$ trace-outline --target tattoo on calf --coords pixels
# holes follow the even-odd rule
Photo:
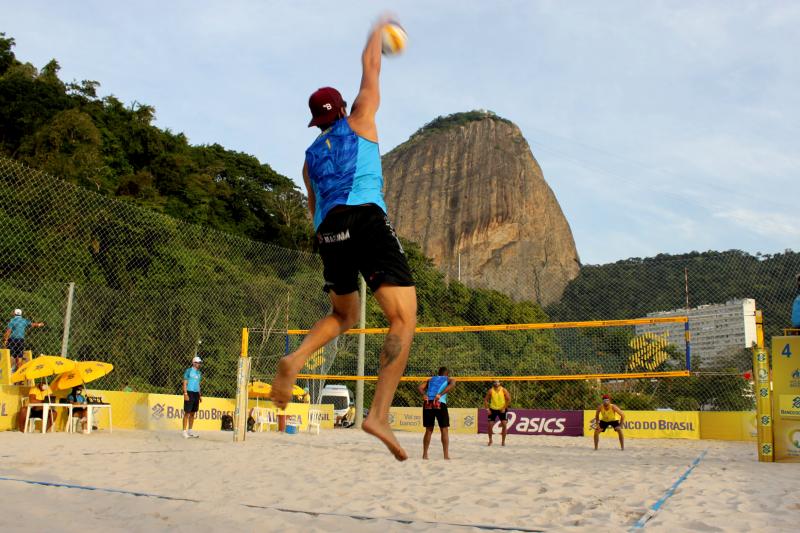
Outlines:
[[[396,360],[400,353],[402,347],[400,339],[396,334],[388,334],[385,340],[380,357],[380,367],[382,369],[391,364]]]

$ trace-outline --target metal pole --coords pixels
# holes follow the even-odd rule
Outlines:
[[[249,342],[249,330],[243,327],[241,339],[241,351],[238,364],[237,379],[237,389],[234,416],[234,421],[233,442],[244,442],[246,435],[248,412],[247,413],[248,401],[247,385],[249,381],[251,361],[248,354]]]
[[[64,324],[62,340],[61,353],[61,357],[67,357],[71,321],[72,307],[74,296],[74,291],[75,283],[71,281],[68,285],[67,303],[64,320]]]
[[[355,424],[357,428],[361,428],[363,420],[364,392],[364,381],[359,379],[356,383],[356,415]],[[359,321],[359,328],[363,330],[366,326],[366,284],[363,277],[359,275],[360,314]],[[365,376],[365,334],[360,332],[358,343],[357,376]]]
[[[458,281],[461,282],[461,253],[459,250],[458,255]]]

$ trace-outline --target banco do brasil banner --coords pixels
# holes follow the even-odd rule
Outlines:
[[[641,438],[671,438],[700,439],[699,420],[699,413],[695,411],[625,411],[625,421],[621,424],[626,437]],[[588,436],[594,433],[595,410],[585,410],[584,415],[584,431]],[[609,427],[602,435],[616,438],[616,433]]]
[[[583,411],[575,411],[541,410],[519,409],[508,409],[507,414],[507,428],[509,434],[568,436],[583,436]],[[480,409],[478,415],[478,433],[488,433],[489,424],[488,417],[489,411],[485,409]],[[502,430],[499,420],[493,423],[493,432],[498,433]]]

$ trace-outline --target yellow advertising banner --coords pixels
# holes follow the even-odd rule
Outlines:
[[[738,411],[726,412],[703,411],[699,413],[700,435],[700,439],[726,440],[737,441],[757,441],[758,431],[755,412],[736,412]]]
[[[390,409],[389,420],[390,424],[393,429],[401,431],[424,432],[421,407],[393,407]],[[450,420],[450,429],[451,433],[464,434],[477,434],[477,418],[478,410],[473,408],[448,408],[448,412]]]
[[[146,428],[152,430],[181,430],[184,412],[183,408],[184,400],[181,395],[149,394],[147,399]],[[235,400],[222,398],[203,397],[198,411],[195,416],[194,429],[199,430],[221,430],[221,419],[223,415],[233,415]]]
[[[277,409],[271,401],[259,401],[257,406],[275,409],[279,416],[285,415],[287,418],[287,424],[296,425],[300,431],[307,429],[308,421],[308,415],[310,404],[302,403],[292,403],[288,404],[285,410]],[[251,408],[256,407],[256,400],[249,400],[248,407],[248,412]],[[235,403],[233,399],[230,401]],[[327,426],[321,425],[323,428]],[[218,426],[216,429],[220,429]]]
[[[774,459],[779,462],[800,462],[800,336],[777,336],[772,338],[773,392],[773,417]]]
[[[700,439],[700,426],[699,413],[695,411],[625,411],[625,420],[622,424],[625,437],[638,438],[663,438],[686,439]],[[594,434],[594,428],[595,410],[585,410],[584,415],[584,435],[590,436]],[[616,433],[610,428],[600,435],[616,438]]]
[[[27,391],[28,387],[6,386],[0,386],[0,431],[6,431],[16,429],[16,419],[21,403],[21,393],[20,389]]]

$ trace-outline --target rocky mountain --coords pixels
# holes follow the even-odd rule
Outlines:
[[[518,299],[531,299],[545,305],[558,300],[568,282],[576,277],[579,271],[579,259],[570,227],[529,146],[516,125],[490,112],[475,111],[437,118],[382,158],[386,198],[390,217],[399,235],[419,243],[425,252],[448,277],[461,279],[467,286],[494,289]]]

